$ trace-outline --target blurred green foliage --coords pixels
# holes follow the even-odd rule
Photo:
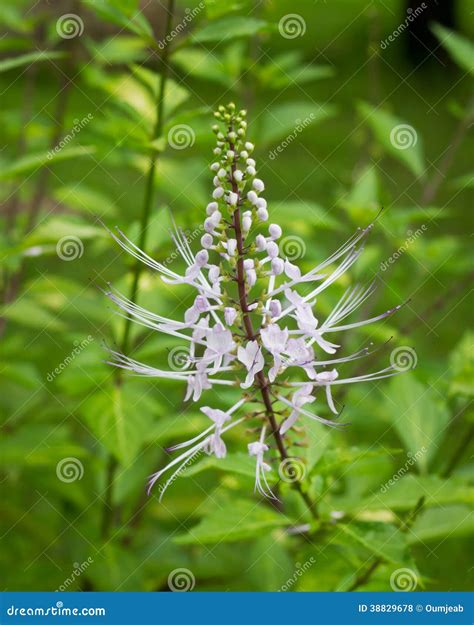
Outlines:
[[[1,40],[2,131],[7,145],[0,155],[3,209],[0,241],[3,290],[0,400],[2,423],[2,562],[7,590],[53,590],[66,583],[69,590],[166,590],[169,572],[186,566],[196,578],[196,590],[279,590],[304,563],[311,562],[290,590],[390,590],[393,571],[408,567],[417,577],[420,590],[466,590],[472,587],[473,486],[471,397],[473,392],[469,235],[472,224],[472,128],[473,18],[466,1],[459,6],[463,35],[434,27],[441,44],[432,60],[414,68],[405,56],[402,37],[382,51],[379,44],[404,18],[399,1],[368,3],[344,0],[293,3],[208,0],[178,3],[174,23],[185,26],[169,44],[170,69],[164,105],[162,137],[153,135],[166,3],[139,11],[136,0],[95,0],[58,7],[0,0],[0,11],[6,34]],[[106,346],[121,342],[124,319],[114,316],[100,290],[108,280],[124,292],[129,288],[134,263],[114,245],[101,223],[119,227],[137,241],[150,153],[159,158],[146,251],[162,260],[174,253],[168,234],[170,215],[190,233],[202,220],[210,189],[212,109],[232,99],[249,110],[249,135],[256,142],[260,176],[266,181],[271,219],[308,244],[300,265],[307,268],[324,258],[357,227],[368,223],[385,207],[353,276],[345,276],[318,305],[326,314],[350,280],[368,280],[378,271],[381,284],[369,311],[382,310],[410,299],[399,315],[347,338],[347,351],[395,338],[364,365],[369,371],[386,362],[395,343],[414,348],[419,366],[398,379],[350,389],[344,397],[346,427],[342,433],[314,424],[305,449],[308,493],[320,502],[321,523],[311,522],[293,491],[283,489],[283,510],[275,509],[253,497],[253,478],[236,433],[231,436],[231,454],[222,464],[208,458],[189,468],[170,488],[163,502],[144,496],[145,478],[165,461],[165,446],[197,433],[206,419],[183,401],[183,390],[177,383],[125,378],[117,385],[117,374],[106,363]],[[172,290],[147,270],[140,280],[139,304],[170,316],[180,315],[192,300],[185,287]],[[134,326],[129,353],[156,366],[166,366],[168,353],[177,343]],[[182,149],[170,148],[168,134],[180,123],[193,129],[193,143]],[[280,19],[296,10],[306,26],[300,36],[282,37]],[[60,36],[60,12],[76,14],[84,31],[74,37]],[[399,149],[391,131],[402,124],[415,133],[413,145]],[[308,116],[311,121],[282,151],[274,152]],[[73,475],[60,474],[66,459],[73,459]],[[90,557],[93,562],[77,578],[72,572]],[[73,249],[58,251],[58,242],[72,238]],[[298,534],[293,527],[310,523],[309,533]]]

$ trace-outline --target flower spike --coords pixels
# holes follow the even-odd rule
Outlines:
[[[218,108],[213,131],[216,135],[215,159],[210,166],[214,188],[204,213],[200,247],[195,250],[185,232],[172,221],[171,238],[176,248],[177,268],[154,259],[138,247],[120,230],[111,234],[121,248],[156,272],[169,285],[186,285],[194,290],[193,302],[180,319],[171,319],[144,308],[110,287],[105,293],[117,308],[118,314],[143,326],[182,341],[185,355],[182,365],[167,369],[143,363],[111,349],[111,363],[134,374],[185,383],[185,401],[199,402],[217,388],[233,387],[242,397],[229,408],[216,406],[209,399],[199,410],[211,423],[190,439],[174,445],[167,450],[178,455],[149,478],[148,491],[172,468],[172,473],[160,487],[160,498],[186,466],[204,454],[211,454],[220,459],[227,455],[226,432],[241,424],[257,426],[260,433],[258,440],[247,444],[248,453],[255,461],[255,491],[264,497],[277,499],[269,485],[271,466],[264,458],[278,453],[282,461],[289,457],[285,447],[308,418],[331,427],[344,426],[330,418],[319,416],[320,411],[340,417],[333,392],[339,385],[380,380],[401,373],[393,367],[357,376],[341,375],[338,368],[373,353],[366,347],[348,355],[338,354],[341,344],[328,339],[329,334],[351,330],[388,318],[398,310],[398,306],[365,320],[349,319],[375,291],[376,279],[366,287],[355,285],[348,287],[329,315],[321,320],[317,298],[349,271],[360,256],[373,224],[359,229],[326,259],[305,273],[279,249],[283,229],[271,220],[271,210],[265,197],[265,184],[258,176],[258,164],[253,156],[254,144],[247,140],[246,111],[239,111],[233,103]],[[317,401],[319,406],[314,412],[308,408]],[[267,438],[275,442],[271,448]]]

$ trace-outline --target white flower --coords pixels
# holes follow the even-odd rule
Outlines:
[[[232,326],[237,316],[237,311],[235,308],[231,307],[226,307],[224,310],[224,315],[225,321],[228,326]]]
[[[270,324],[261,330],[261,336],[263,344],[267,350],[271,353],[274,358],[274,365],[269,371],[269,379],[272,383],[277,375],[281,366],[281,355],[285,350],[289,335],[288,328],[282,329],[276,324]]]
[[[205,249],[209,249],[212,247],[213,243],[213,238],[211,234],[207,233],[202,236],[201,240],[201,244]]]
[[[330,371],[324,371],[316,374],[316,381],[324,385],[326,389],[326,394],[328,405],[331,410],[334,414],[339,414],[334,404],[331,391],[331,383],[335,381],[338,377],[338,372],[334,369]]]
[[[264,236],[260,234],[259,233],[256,237],[255,242],[257,250],[261,252],[265,250],[266,248],[266,241]]]
[[[228,204],[232,206],[236,206],[239,198],[238,194],[234,192],[229,192],[227,199]]]
[[[260,207],[257,211],[257,215],[260,221],[267,221],[269,216],[267,211],[266,208]]]
[[[315,379],[316,375],[313,364],[314,358],[314,351],[312,347],[308,346],[304,338],[294,339],[292,338],[288,340],[285,351],[288,357],[287,366],[297,366],[303,368],[310,379]]]
[[[268,236],[252,231],[253,220],[268,221],[267,201],[257,195],[265,189],[264,183],[255,177],[256,163],[249,155],[254,149],[253,143],[245,142],[245,112],[235,113],[235,106],[218,110],[216,116],[224,125],[223,132],[218,132],[217,160],[211,166],[214,178],[213,200],[207,204],[200,250],[194,253],[188,237],[174,225],[172,239],[180,260],[162,263],[152,258],[120,232],[112,235],[121,248],[155,272],[169,285],[186,285],[193,293],[182,315],[176,320],[144,308],[112,289],[105,292],[118,308],[118,314],[143,326],[180,341],[187,354],[185,367],[168,370],[144,364],[116,351],[111,351],[113,364],[136,375],[178,382],[186,387],[185,400],[200,401],[202,396],[228,386],[246,391],[228,411],[204,406],[200,410],[210,418],[213,424],[191,439],[175,445],[169,450],[180,454],[150,478],[149,489],[167,472],[173,470],[161,489],[161,496],[186,464],[204,451],[222,459],[226,454],[224,432],[242,423],[261,428],[260,440],[248,445],[249,454],[256,459],[255,490],[268,497],[274,497],[266,478],[271,466],[264,461],[264,454],[280,453],[280,459],[286,459],[286,439],[291,446],[292,428],[301,416],[335,428],[339,425],[305,408],[325,393],[324,408],[338,415],[332,391],[340,385],[380,380],[400,373],[392,367],[352,377],[340,377],[337,366],[367,356],[367,348],[346,356],[335,356],[341,344],[328,340],[329,334],[347,331],[387,318],[398,310],[400,305],[365,320],[348,320],[375,290],[375,282],[366,287],[349,286],[327,317],[321,315],[318,299],[328,287],[341,280],[360,256],[363,244],[372,226],[359,230],[325,260],[303,274],[297,263],[280,256],[278,241],[283,235],[281,227],[274,222],[268,226]],[[265,441],[265,425],[275,443],[270,450]],[[242,407],[242,418],[233,421],[232,415]],[[218,207],[227,204],[224,218]],[[216,395],[225,402],[226,395],[220,392]]]
[[[185,401],[189,400],[192,395],[192,400],[195,402],[199,400],[201,396],[203,390],[208,390],[212,388],[207,375],[205,372],[198,372],[194,375],[188,376],[188,384],[186,394],[184,399]]]
[[[312,403],[316,400],[312,395],[313,388],[311,384],[306,384],[300,387],[294,394],[290,403],[292,408],[291,414],[280,427],[280,433],[283,435],[294,425],[300,413],[300,409],[307,403]]]
[[[282,235],[282,231],[281,227],[277,224],[270,224],[269,228],[269,232],[270,236],[273,240],[280,238]]]
[[[206,344],[207,346],[204,352],[203,361],[207,363],[213,364],[213,371],[216,372],[221,367],[222,361],[224,356],[230,354],[234,348],[235,344],[230,330],[226,329],[225,330],[221,324],[216,324],[213,328],[207,331],[206,336]]]
[[[284,270],[286,275],[293,280],[299,280],[301,277],[301,271],[299,267],[293,264],[289,261],[285,259],[285,268]]]
[[[247,198],[252,204],[256,204],[258,200],[258,197],[255,191],[249,191],[247,194]]]
[[[272,259],[271,264],[271,269],[272,275],[276,276],[282,274],[284,270],[284,261],[281,259],[276,257]]]
[[[208,453],[213,453],[218,458],[222,458],[226,456],[226,446],[221,437],[222,430],[224,423],[230,420],[231,416],[227,413],[219,409],[212,409],[206,406],[201,408],[201,411],[212,420],[215,424],[214,432],[208,439],[206,447]]]
[[[238,360],[244,364],[248,372],[245,382],[241,384],[241,387],[245,389],[250,387],[254,381],[255,375],[263,369],[264,365],[264,359],[260,347],[256,341],[249,341],[245,347],[239,346],[237,354]]]
[[[271,471],[271,467],[264,460],[264,453],[268,451],[269,447],[264,442],[266,426],[263,426],[261,433],[260,440],[252,443],[248,444],[248,451],[250,456],[255,456],[256,460],[256,466],[255,489],[257,491],[265,497],[271,498],[276,500],[277,498],[272,492],[267,480],[265,473]]]

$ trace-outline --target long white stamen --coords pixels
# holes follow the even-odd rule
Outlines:
[[[308,417],[331,427],[337,428],[344,427],[344,424],[335,423],[335,422],[327,420],[307,411],[307,410],[300,406],[295,406],[292,402],[288,400],[284,397],[280,395],[277,395],[278,399],[287,405],[291,407],[299,413],[303,414]]]

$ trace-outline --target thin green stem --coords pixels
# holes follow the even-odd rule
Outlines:
[[[138,247],[143,250],[147,242],[147,233],[153,200],[156,172],[156,168],[158,157],[156,150],[151,153],[146,180]],[[156,108],[156,119],[152,139],[154,141],[160,137],[163,131],[164,119],[164,108],[166,84],[169,72],[168,57],[169,59],[169,46],[165,46],[161,61],[161,69]],[[143,267],[143,263],[137,259],[135,264],[129,298],[134,303],[138,292],[140,278]],[[125,321],[123,335],[121,343],[121,349],[124,354],[127,350],[129,341],[131,326],[131,320],[128,316]],[[175,0],[168,0],[166,24],[166,34],[170,33],[172,24]],[[118,373],[122,370],[117,369]]]
[[[146,178],[138,245],[141,250],[145,249],[147,242],[147,235],[153,201],[158,157],[154,148],[151,153]],[[151,140],[154,141],[162,136],[164,124],[164,108],[167,80],[169,72],[169,46],[164,47],[160,63],[159,81],[156,105],[156,118]],[[104,539],[108,537],[116,515],[116,511],[113,504],[113,486],[118,467],[118,463],[114,456],[110,455],[107,465],[107,474],[106,495],[104,503],[102,527],[102,535]],[[134,304],[138,294],[139,285],[143,264],[137,259],[134,266],[131,286],[129,294],[129,298]],[[124,324],[122,338],[120,342],[120,348],[123,354],[128,351],[131,327],[131,318],[127,317]],[[175,4],[175,0],[168,0],[165,32],[167,36],[171,33]],[[122,370],[117,368],[114,375],[114,383],[116,387],[120,387],[122,383]]]

